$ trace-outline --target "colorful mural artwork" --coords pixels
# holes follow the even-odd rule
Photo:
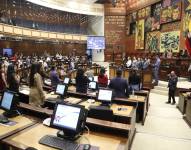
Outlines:
[[[174,31],[170,32],[167,32],[161,33],[160,44],[160,52],[165,52],[170,51],[175,52],[179,52],[179,48],[180,36],[180,31]]]
[[[135,49],[144,49],[144,19],[137,21],[136,24],[136,32],[135,45]]]
[[[157,53],[160,51],[160,32],[158,31],[154,31],[156,32],[148,32],[146,37],[146,41],[145,50],[152,52]]]
[[[181,18],[181,3],[178,3],[178,4],[171,6],[166,7],[161,10],[161,15],[160,22],[161,24],[170,22],[178,20],[182,19]]]
[[[184,5],[185,12],[186,11],[191,11],[191,0],[185,0]]]
[[[148,17],[150,17],[151,11],[151,7],[147,7],[139,10],[138,11],[137,19],[139,20],[140,19],[144,19]]]

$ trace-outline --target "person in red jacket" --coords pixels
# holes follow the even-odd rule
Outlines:
[[[99,87],[107,87],[108,85],[108,78],[106,74],[105,73],[106,71],[104,67],[103,66],[100,70],[100,74],[98,76],[98,83]]]

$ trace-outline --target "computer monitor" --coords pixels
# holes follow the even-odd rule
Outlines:
[[[4,91],[3,95],[1,99],[0,108],[6,111],[3,113],[4,116],[9,117],[13,116],[14,114],[14,117],[16,113],[15,113],[17,101],[16,99],[15,92],[9,91]]]
[[[98,93],[97,100],[102,102],[103,103],[111,103],[112,99],[112,90],[110,89],[99,89]]]
[[[63,136],[63,138],[67,138],[71,139],[76,138],[76,136],[82,132],[85,126],[85,123],[87,115],[87,111],[86,111],[84,106],[67,104],[63,103],[57,103],[54,110],[51,120],[50,126],[57,129],[58,129],[62,130],[58,132],[57,136]],[[63,135],[62,133],[63,131]]]
[[[94,81],[94,77],[89,77],[87,78],[91,81]]]
[[[66,95],[68,87],[66,84],[58,84],[56,88],[56,89],[55,93],[62,96],[63,97]]]
[[[92,81],[90,82],[89,83],[88,88],[92,90],[96,90],[97,88],[97,82]]]
[[[64,79],[64,84],[69,84],[70,82],[70,78],[66,77]]]

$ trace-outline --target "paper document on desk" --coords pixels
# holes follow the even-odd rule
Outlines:
[[[29,95],[30,91],[28,90],[22,89],[24,90],[20,90],[19,92],[26,95]]]

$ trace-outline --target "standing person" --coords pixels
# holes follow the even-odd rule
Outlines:
[[[139,91],[140,89],[141,79],[139,75],[138,76],[136,70],[132,70],[129,77],[129,82],[130,90],[133,91]]]
[[[56,89],[58,83],[59,85],[60,82],[59,75],[57,74],[56,67],[54,66],[51,67],[50,75],[51,85],[53,89]]]
[[[19,89],[20,77],[17,73],[16,75],[15,68],[16,67],[12,64],[10,64],[7,69],[7,77],[8,89],[12,91],[19,92]]]
[[[82,68],[78,68],[76,78],[76,92],[87,93],[87,89],[89,81],[88,77],[84,75],[84,70]]]
[[[106,74],[105,73],[106,71],[104,67],[103,66],[100,70],[100,74],[98,76],[98,83],[99,87],[107,87],[108,83],[108,78]]]
[[[158,83],[159,77],[158,77],[160,66],[161,61],[159,57],[159,55],[156,55],[155,59],[156,58],[154,65],[153,63],[153,70],[154,78],[154,82],[152,82],[156,85],[158,85]]]
[[[2,93],[3,89],[4,91],[7,86],[7,84],[5,74],[4,68],[2,63],[0,63],[0,93],[1,91]]]
[[[175,95],[178,79],[178,78],[175,73],[176,72],[172,71],[171,72],[168,76],[169,80],[168,78],[168,86],[169,90],[168,95],[168,102],[165,103],[171,103],[171,97],[173,101],[172,104],[173,106],[176,102],[175,99]]]
[[[127,80],[126,80],[121,77],[122,73],[122,70],[120,69],[118,69],[116,73],[117,76],[115,78],[111,79],[110,83],[109,84],[109,88],[113,89],[114,91],[113,90],[114,94],[113,93],[114,97],[123,97],[121,98],[125,97],[129,97],[129,93]]]
[[[38,106],[39,107],[43,105],[45,99],[45,95],[43,91],[43,83],[42,78],[40,74],[40,64],[34,63],[36,64],[32,64],[30,74],[30,88],[29,99],[29,103],[32,105]]]

